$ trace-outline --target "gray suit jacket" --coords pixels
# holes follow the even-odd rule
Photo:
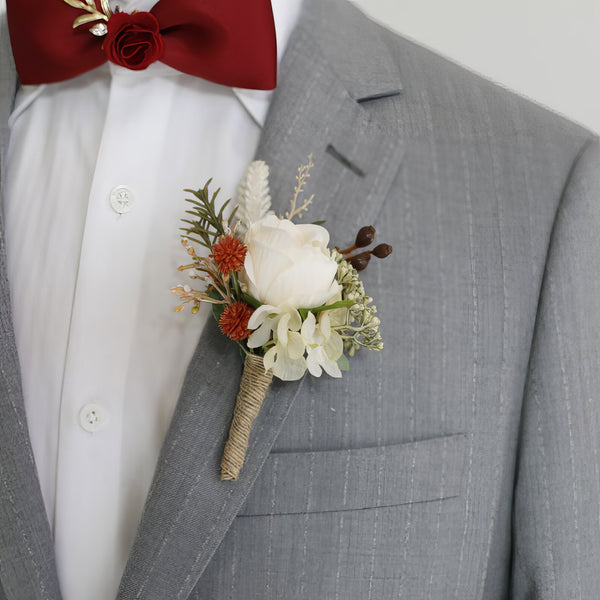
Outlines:
[[[325,599],[594,599],[600,597],[600,241],[600,160],[598,140],[589,132],[373,24],[342,0],[309,0],[281,65],[281,76],[257,154],[272,166],[272,195],[283,209],[294,183],[295,168],[312,152],[316,166],[308,188],[317,195],[310,218],[325,218],[335,243],[348,244],[359,226],[374,223],[382,239],[394,245],[393,256],[365,271],[365,285],[378,304],[386,347],[382,353],[359,352],[341,381],[323,378],[274,384],[253,431],[247,462],[238,483],[219,482],[218,465],[242,368],[235,346],[208,325],[190,367],[119,592],[118,600]],[[4,252],[0,248],[0,599],[60,599],[52,546],[27,432],[10,311]],[[0,113],[3,157],[7,140],[6,121],[15,87],[14,69],[4,53]]]

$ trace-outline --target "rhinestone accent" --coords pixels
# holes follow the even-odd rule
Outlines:
[[[92,26],[89,30],[92,34],[96,36],[101,37],[107,34],[108,30],[106,23],[102,22],[101,22]]]

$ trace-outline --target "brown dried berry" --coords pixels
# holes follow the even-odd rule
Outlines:
[[[385,243],[383,243],[378,245],[371,251],[376,257],[381,259],[389,256],[392,252],[392,246]]]
[[[370,257],[370,252],[364,252],[353,256],[347,259],[347,260],[357,271],[361,271],[365,269],[369,263]]]
[[[361,248],[367,246],[373,242],[376,231],[373,226],[363,226],[359,231],[356,237],[355,243],[355,247]]]

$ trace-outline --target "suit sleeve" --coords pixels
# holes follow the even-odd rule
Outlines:
[[[569,174],[553,228],[539,304],[523,406],[517,465],[513,514],[513,538],[511,600],[591,599],[600,597],[600,150],[597,138],[591,138],[581,151]]]

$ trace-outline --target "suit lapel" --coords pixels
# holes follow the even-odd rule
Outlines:
[[[399,77],[389,66],[375,27],[372,40],[364,37],[369,30],[362,15],[347,3],[334,1],[325,3],[311,0],[306,2],[302,18],[291,39],[281,67],[282,79],[273,100],[256,155],[271,166],[270,184],[274,207],[280,215],[287,210],[294,189],[297,168],[307,162],[310,153],[315,164],[307,184],[305,196],[314,195],[314,201],[303,221],[325,220],[334,246],[352,242],[359,227],[375,219],[401,163],[404,145],[393,125],[396,98],[401,92]],[[319,41],[336,39],[328,29],[334,22],[347,39],[329,47],[319,47]],[[372,78],[369,62],[378,64],[381,76],[365,84],[361,75],[348,73],[353,70]],[[370,114],[369,104],[389,95],[390,99],[385,109],[379,101],[377,117]],[[363,44],[357,44],[355,36],[359,36],[357,29],[361,29]]]
[[[6,253],[3,233],[2,212],[0,210],[0,575],[1,585],[8,600],[19,600],[24,598],[58,600],[60,596],[54,558],[53,544],[39,485],[27,428],[23,397],[21,389],[20,373],[11,318],[9,288],[6,270]],[[0,155],[4,163],[8,141],[8,117],[12,109],[17,80],[10,49],[6,21],[0,22]]]
[[[336,47],[320,48],[315,40],[331,39],[325,29],[334,26],[352,39],[363,20],[354,8],[336,0],[326,3],[310,0],[288,45],[281,67],[282,74],[256,155],[271,166],[271,193],[277,213],[284,212],[294,189],[296,170],[312,154],[315,165],[305,192],[316,195],[306,221],[325,219],[334,244],[350,243],[359,227],[374,221],[400,165],[404,146],[394,131],[372,118],[366,106],[368,99],[398,95],[400,85],[377,36],[379,29],[372,25],[372,39],[365,39],[365,31],[348,46],[345,39]],[[182,393],[165,442],[134,546],[121,585],[118,598],[177,599],[188,597],[240,509],[275,440],[296,396],[302,391],[303,382],[274,382],[253,428],[247,458],[240,478],[235,482],[219,481],[219,463],[230,422],[241,373],[241,360],[237,349],[211,321],[206,327],[188,371]],[[365,77],[352,77],[349,71],[356,67]],[[378,64],[376,75],[365,65]]]

